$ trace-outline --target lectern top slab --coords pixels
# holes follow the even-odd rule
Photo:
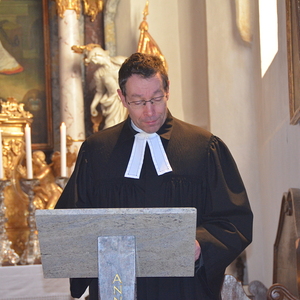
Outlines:
[[[65,278],[98,277],[97,262],[98,258],[97,243],[98,237],[113,236],[135,236],[136,242],[136,276],[141,277],[159,277],[194,276],[194,243],[196,232],[196,208],[122,208],[120,209],[70,209],[36,210],[36,218],[42,257],[42,263],[45,277],[54,278]]]

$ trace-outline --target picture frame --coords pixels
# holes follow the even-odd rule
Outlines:
[[[29,111],[33,116],[31,127],[32,127],[32,146],[33,150],[44,150],[48,151],[53,150],[52,105],[51,84],[51,65],[50,56],[49,25],[48,4],[47,0],[0,0],[0,80],[1,84],[0,95],[0,100],[5,101],[9,98],[14,98],[19,103],[24,103],[24,110]]]
[[[299,124],[300,116],[300,23],[299,25],[300,17],[300,0],[286,0],[286,21],[287,43],[288,74],[289,96],[290,123],[290,124],[295,125]]]

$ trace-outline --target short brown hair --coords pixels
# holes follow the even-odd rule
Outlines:
[[[158,73],[160,74],[163,82],[163,87],[166,92],[168,88],[168,75],[166,70],[163,64],[163,62],[158,56],[154,55],[147,54],[141,53],[134,53],[128,58],[124,62],[119,71],[119,80],[118,78],[120,88],[124,97],[126,94],[126,90],[125,86],[128,79],[130,77],[134,74],[139,75],[145,78],[149,78],[152,77]]]

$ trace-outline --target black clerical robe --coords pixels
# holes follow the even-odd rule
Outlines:
[[[183,278],[137,278],[137,300],[187,300],[220,299],[220,293],[226,267],[245,249],[252,239],[252,214],[244,186],[233,158],[225,144],[217,137],[198,127],[188,124],[173,117],[169,112],[166,121],[158,132],[172,168],[171,172],[158,176],[152,161],[149,147],[146,148],[140,179],[125,178],[124,176],[130,156],[136,132],[132,129],[130,118],[115,126],[99,132],[92,135],[82,144],[74,171],[55,208],[130,208],[153,207],[197,207],[197,229],[196,238],[201,246],[201,257],[195,264],[195,276]],[[97,279],[71,279],[71,292],[74,297],[80,297],[89,284],[91,297],[97,297]]]

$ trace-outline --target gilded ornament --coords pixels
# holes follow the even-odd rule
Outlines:
[[[88,52],[97,47],[100,47],[101,49],[101,46],[97,44],[90,43],[90,44],[79,46],[81,45],[73,45],[71,48],[74,52],[80,54],[85,54],[83,53]]]
[[[54,209],[55,206],[62,192],[62,188],[55,183],[55,177],[54,172],[52,167],[53,163],[47,165],[45,153],[41,151],[36,151],[32,154],[34,178],[39,179],[39,184],[34,187],[34,192],[33,203],[36,209]]]
[[[98,14],[98,13],[102,12],[104,3],[103,4],[103,0],[83,0],[84,4],[84,13],[89,16],[90,16],[92,22],[93,22]]]
[[[78,18],[80,14],[80,0],[52,0],[56,2],[56,7],[58,15],[62,18],[64,17],[64,14],[66,10],[75,10]]]
[[[7,221],[5,225],[8,239],[11,241],[11,245],[18,255],[20,256],[24,250],[29,233],[27,221],[28,209],[28,196],[21,190],[20,183],[21,176],[19,172],[19,166],[24,163],[25,151],[24,131],[25,125],[32,122],[32,114],[24,110],[24,103],[18,103],[15,98],[10,97],[6,101],[1,99],[0,104],[1,109],[0,118],[0,128],[2,132],[2,138],[3,168],[4,180],[8,180],[12,183],[4,189],[4,195],[5,214]]]
[[[76,13],[79,18],[81,7],[80,0],[52,0],[56,2],[56,6],[58,15],[62,18],[64,17],[64,12],[67,10],[75,10]],[[83,0],[84,10],[84,14],[85,14],[91,17],[91,21],[93,22],[98,14],[98,13],[102,12],[104,4],[104,0]]]
[[[149,12],[148,8],[149,4],[147,0],[145,8],[143,12],[144,17],[139,27],[140,33],[140,37],[139,39],[137,52],[155,55],[159,56],[163,62],[164,65],[166,69],[168,68],[166,60],[159,47],[153,38],[148,31],[148,23],[146,22],[146,18],[149,13]]]
[[[35,151],[32,156],[33,162],[34,180],[26,180],[25,153],[25,140],[24,133],[26,124],[34,122],[33,115],[29,112],[24,110],[24,103],[19,103],[16,99],[11,97],[6,100],[0,100],[0,129],[2,132],[2,151],[3,177],[1,182],[8,181],[10,184],[3,188],[4,198],[2,202],[2,217],[5,221],[1,223],[2,229],[6,236],[1,242],[0,249],[8,249],[11,253],[9,257],[3,252],[1,257],[6,257],[4,264],[13,264],[17,263],[17,258],[21,257],[20,264],[26,264],[39,263],[39,249],[35,226],[35,209],[53,209],[63,189],[55,183],[57,174],[54,167],[55,161],[47,165],[45,154],[41,151]],[[72,166],[77,156],[67,151],[70,157],[68,166]],[[24,187],[28,182],[26,190],[22,189],[22,182]],[[69,141],[67,146],[73,143]],[[34,258],[31,253],[35,253]]]
[[[33,117],[33,115],[29,112],[24,110],[24,103],[18,103],[16,99],[12,97],[7,98],[7,101],[1,100],[0,101],[1,111],[1,115],[4,115],[11,118],[24,118],[29,119]]]

